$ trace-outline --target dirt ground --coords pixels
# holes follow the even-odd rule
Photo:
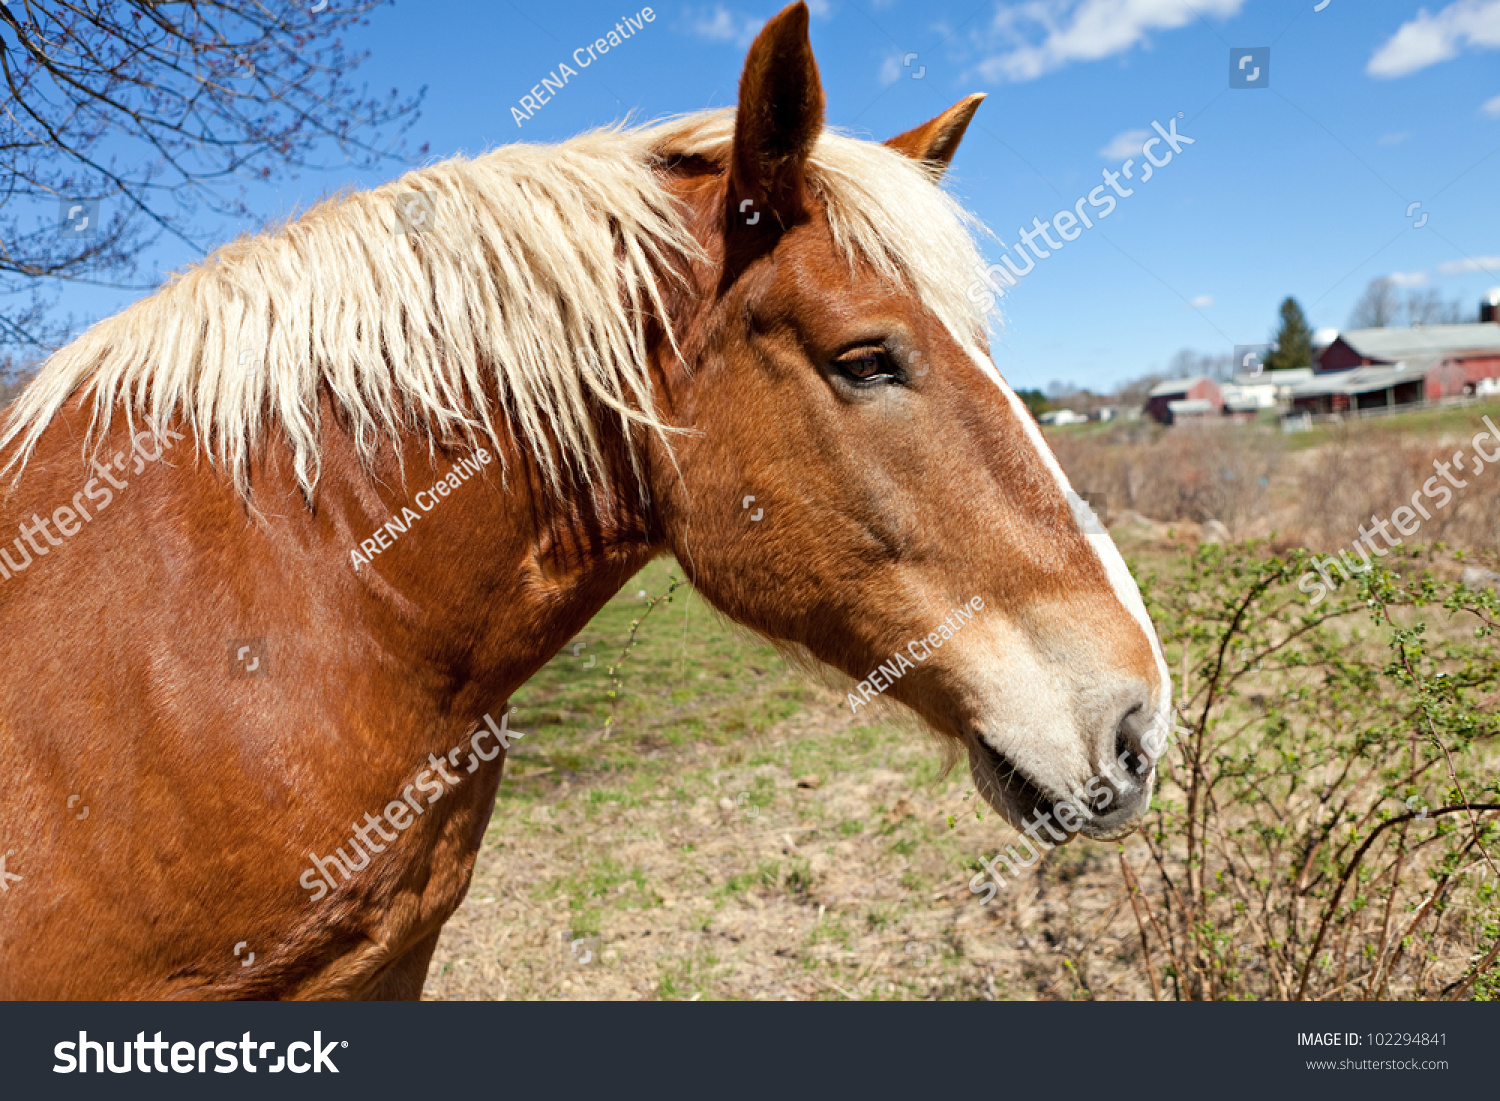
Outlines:
[[[1042,999],[1150,997],[1139,964],[1140,940],[1120,880],[1115,845],[1076,843],[1058,851],[985,906],[968,886],[978,860],[1018,836],[986,809],[979,818],[965,766],[939,778],[940,752],[923,736],[887,725],[859,725],[830,689],[810,689],[811,705],[744,742],[662,748],[641,765],[656,778],[637,795],[602,783],[547,777],[504,784],[467,900],[446,926],[423,992],[428,999]],[[516,787],[534,789],[527,798],[513,798]]]
[[[1139,874],[1151,860],[1139,835],[1120,845],[1079,840],[1051,852],[987,903],[969,887],[981,864],[1021,838],[977,799],[965,763],[944,774],[940,747],[900,719],[853,717],[841,692],[807,681],[770,648],[707,610],[688,589],[674,588],[675,563],[649,566],[516,696],[513,729],[528,731],[512,752],[467,899],[445,927],[423,990],[428,999],[1140,999],[1152,997],[1139,931],[1118,864],[1122,853]],[[1162,523],[1122,512],[1110,524],[1124,552],[1154,570],[1199,542],[1219,539],[1209,524]]]

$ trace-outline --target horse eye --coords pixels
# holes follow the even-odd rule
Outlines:
[[[835,360],[835,365],[845,375],[855,381],[868,382],[883,379],[893,379],[897,377],[897,369],[889,354],[885,349],[877,347],[861,347],[845,353]]]

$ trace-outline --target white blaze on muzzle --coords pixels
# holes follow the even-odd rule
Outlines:
[[[1155,657],[1162,690],[1154,718],[1156,727],[1170,732],[1172,699],[1170,674],[1158,639],[1134,579],[1112,538],[1085,501],[1075,493],[1027,407],[1000,375],[994,363],[972,350],[971,356],[979,370],[995,384],[1007,398],[1014,414],[1071,507],[1074,520],[1101,564],[1118,600],[1141,627]]]

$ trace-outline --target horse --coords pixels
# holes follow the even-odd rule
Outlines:
[[[977,225],[941,185],[981,95],[881,144],[829,129],[804,3],[771,18],[748,49],[736,108],[596,131],[552,146],[516,145],[415,170],[383,186],[326,200],[285,225],[234,241],[53,354],[10,410],[0,445],[7,458],[0,549],[0,855],[0,999],[417,999],[443,924],[463,900],[512,740],[506,701],[651,559],[670,553],[720,614],[855,681],[860,705],[882,697],[915,714],[971,771],[978,791],[1007,821],[1022,826],[1095,781],[1077,832],[1105,840],[1135,829],[1149,805],[1156,758],[1146,732],[1169,715],[1171,683],[1144,604],[1119,553],[1071,488],[1031,416],[993,364],[975,286]]]

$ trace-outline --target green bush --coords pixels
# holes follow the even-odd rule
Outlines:
[[[1279,557],[1255,545],[1201,547],[1170,577],[1149,577],[1142,587],[1173,670],[1184,728],[1160,765],[1160,792],[1145,834],[1150,858],[1134,868],[1122,845],[1120,859],[1154,993],[1177,998],[1364,999],[1492,998],[1498,994],[1494,966],[1500,949],[1500,875],[1495,868],[1500,800],[1493,753],[1500,728],[1500,655],[1495,646],[1497,599],[1433,577],[1443,551],[1401,548],[1314,607],[1297,585],[1310,565],[1305,551]]]

